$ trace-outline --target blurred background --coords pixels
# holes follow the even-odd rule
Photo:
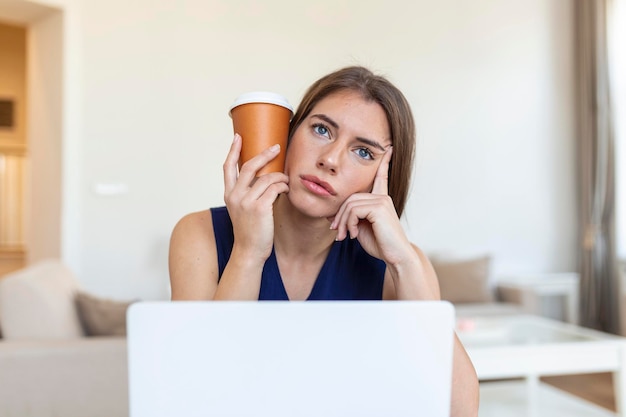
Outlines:
[[[418,149],[411,195],[404,219],[410,238],[429,254],[491,254],[494,276],[578,271],[580,238],[578,193],[575,39],[575,0],[465,0],[415,1],[322,0],[314,2],[271,0],[131,0],[0,0],[0,97],[4,114],[12,115],[13,127],[0,127],[0,242],[4,272],[42,259],[60,258],[77,273],[85,290],[113,298],[168,299],[167,253],[171,229],[184,214],[223,204],[222,164],[233,136],[227,108],[238,94],[252,90],[277,91],[297,105],[306,88],[321,75],[347,65],[364,65],[389,78],[405,93],[413,109],[418,129]]]

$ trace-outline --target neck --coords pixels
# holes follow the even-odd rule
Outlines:
[[[274,243],[276,251],[290,258],[303,257],[314,257],[321,256],[325,257],[335,240],[336,231],[329,229],[331,223],[325,218],[313,218],[305,215],[292,206],[287,196],[283,194],[277,200],[274,206]]]

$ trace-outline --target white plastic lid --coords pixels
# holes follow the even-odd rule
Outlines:
[[[290,110],[293,115],[293,108],[285,97],[279,94],[271,92],[260,92],[251,92],[245,93],[236,98],[234,102],[231,106],[229,110],[229,116],[233,108],[244,104],[253,103],[266,103],[278,105],[286,108]]]

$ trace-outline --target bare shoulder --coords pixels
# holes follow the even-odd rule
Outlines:
[[[177,223],[174,229],[173,235],[182,233],[186,235],[190,232],[203,232],[200,234],[204,235],[203,231],[213,231],[211,210],[204,210],[184,215]]]
[[[182,251],[198,251],[203,252],[207,249],[215,249],[215,242],[212,221],[211,210],[205,210],[203,211],[191,213],[186,215],[178,221],[173,230],[170,242],[170,255],[173,250],[177,252]]]
[[[169,258],[169,269],[173,300],[196,299],[211,299],[218,282],[218,271],[216,247],[210,209],[189,214],[180,219],[174,228],[170,239]]]

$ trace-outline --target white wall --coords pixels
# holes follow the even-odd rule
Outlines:
[[[319,76],[344,65],[363,64],[385,74],[403,90],[413,106],[419,129],[418,165],[406,221],[411,238],[428,252],[493,252],[498,273],[565,271],[576,269],[575,149],[573,107],[572,0],[477,0],[403,1],[323,0],[305,3],[276,0],[184,0],[175,2],[164,0],[57,0],[65,9],[66,40],[64,125],[63,256],[78,272],[87,290],[114,297],[167,298],[167,250],[170,231],[182,214],[222,203],[221,166],[232,136],[227,108],[234,97],[247,90],[276,90],[297,104],[305,88]],[[94,193],[95,184],[125,185],[129,192],[109,197]]]
[[[28,195],[29,199],[27,221],[28,232],[27,241],[27,254],[29,264],[48,258],[57,258],[61,256],[61,215],[62,183],[63,109],[61,104],[63,100],[63,68],[62,64],[63,50],[62,36],[63,16],[61,11],[50,10],[44,17],[40,17],[28,27],[28,68],[29,120],[28,129],[30,176]]]
[[[437,58],[418,64],[427,66],[414,89],[409,92],[417,110],[418,123],[421,128],[421,149],[415,188],[410,203],[410,229],[413,239],[431,252],[492,252],[495,256],[495,271],[500,274],[546,271],[551,272],[576,270],[577,208],[576,192],[574,94],[572,3],[564,1],[535,1],[525,2],[483,1],[482,7],[452,14],[446,26],[449,30],[446,40],[430,39],[440,47]]]

